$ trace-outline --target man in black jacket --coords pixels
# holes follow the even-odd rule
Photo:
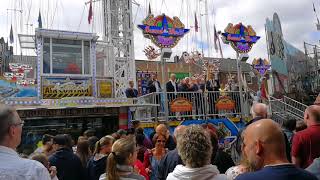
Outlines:
[[[148,92],[151,93],[157,92],[161,92],[161,87],[160,83],[157,79],[155,74],[152,74],[151,80],[148,81]]]
[[[162,91],[160,83],[157,79],[155,74],[152,74],[152,77],[150,81],[148,81],[148,87],[147,85],[148,93],[155,93],[154,98],[155,96],[155,101],[154,103],[159,105],[156,109],[157,109],[157,113],[156,111],[157,115],[160,110],[160,93]]]
[[[57,176],[59,180],[85,180],[86,178],[85,170],[83,168],[80,160],[73,152],[71,148],[71,140],[69,136],[68,135],[64,135],[60,134],[62,135],[56,135],[53,139],[53,147],[56,152],[52,155],[49,158],[50,165],[55,166],[56,166],[57,170]]]
[[[211,72],[211,74],[209,74],[208,79],[206,83],[206,87],[209,93],[208,92],[209,106],[209,114],[217,114],[218,112],[215,107],[215,103],[219,97],[220,95],[219,93],[220,85],[218,77],[218,75],[214,76]]]
[[[178,86],[176,82],[176,76],[175,74],[171,74],[170,76],[170,80],[166,83],[166,90],[168,94],[167,93],[168,103],[168,107],[170,107],[169,105],[171,101],[174,101],[172,100],[176,99],[178,90]],[[169,111],[169,116],[173,116],[176,114]],[[170,108],[169,109],[170,111]]]

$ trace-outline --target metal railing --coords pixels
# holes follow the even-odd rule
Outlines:
[[[304,112],[307,107],[307,105],[301,103],[288,97],[284,96],[282,99],[278,99],[273,97],[270,97],[269,103],[271,108],[272,116],[273,120],[277,121],[280,124],[282,124],[283,120],[289,117],[295,118],[295,119],[299,120],[303,120],[304,114]]]
[[[249,115],[249,107],[253,104],[253,99],[249,92],[243,92],[242,96],[244,100],[243,105],[244,112],[241,112],[240,92],[236,91],[224,92],[215,91],[211,92],[183,92],[151,93],[137,98],[135,103],[140,104],[155,104],[159,106],[155,106],[136,108],[135,115],[135,120],[146,121],[150,121],[165,120],[166,114],[169,120],[177,120],[200,119],[207,119],[219,117],[234,117],[246,115]],[[185,112],[172,112],[170,108],[171,102],[177,98],[184,98],[192,104],[192,110]],[[230,98],[234,101],[235,105],[234,109],[230,110],[221,111],[216,108],[216,103],[218,99],[223,96],[226,96]],[[167,98],[168,106],[168,112],[165,111],[165,99],[163,98]]]

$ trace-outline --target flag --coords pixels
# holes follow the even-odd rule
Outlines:
[[[219,39],[216,29],[216,27],[214,24],[214,47],[217,52],[218,52],[218,46],[217,42]]]
[[[195,14],[195,32],[198,32],[199,29],[197,17],[195,12],[194,16]]]
[[[13,32],[12,25],[11,23],[10,35],[9,36],[10,42],[11,44],[14,43],[14,39]]]
[[[93,15],[92,8],[92,0],[90,0],[90,4],[88,18],[88,23],[90,24],[92,20]]]
[[[268,99],[268,93],[266,83],[264,80],[262,80],[261,85],[261,97],[264,99]]]
[[[151,13],[151,6],[149,1],[148,14],[149,16]]]
[[[42,22],[41,13],[39,9],[38,22],[38,28],[42,28]]]
[[[313,5],[313,9],[317,19],[318,24],[320,24],[319,18],[318,18],[315,7],[314,2]]]

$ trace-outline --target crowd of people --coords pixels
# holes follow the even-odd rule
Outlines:
[[[235,164],[230,155],[219,146],[219,139],[217,127],[212,124],[192,125],[186,126],[178,125],[171,136],[167,124],[159,124],[151,135],[146,135],[139,121],[133,121],[133,128],[125,130],[120,129],[115,133],[98,138],[94,136],[94,132],[85,132],[83,136],[78,137],[75,142],[69,134],[59,134],[55,135],[43,134],[42,145],[27,157],[22,157],[15,151],[21,140],[22,128],[24,123],[12,107],[0,105],[0,180],[105,180],[128,180],[132,179],[161,180],[185,180],[189,179],[204,180],[254,180],[258,179],[275,180],[315,180],[320,177],[320,106],[313,105],[306,109],[304,117],[305,127],[289,117],[281,126],[276,122],[268,118],[266,105],[257,102],[251,109],[254,118],[240,131],[239,152],[241,159],[239,163]]]

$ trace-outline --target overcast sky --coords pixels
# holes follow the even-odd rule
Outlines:
[[[303,51],[303,42],[318,43],[320,36],[316,29],[315,23],[316,21],[312,6],[313,1],[317,10],[320,14],[320,0],[234,0],[208,0],[208,14],[205,13],[205,0],[135,0],[139,5],[133,5],[133,19],[135,26],[134,34],[135,38],[135,55],[136,59],[146,59],[142,51],[146,46],[151,45],[151,42],[143,37],[140,30],[136,26],[146,17],[146,10],[150,1],[152,12],[156,15],[164,13],[170,16],[178,16],[181,20],[191,31],[181,41],[178,46],[173,49],[174,55],[181,55],[181,52],[186,51],[190,52],[195,50],[204,51],[205,56],[219,57],[213,49],[213,25],[216,24],[217,29],[223,31],[226,26],[230,23],[237,23],[241,22],[246,25],[251,25],[256,31],[261,38],[249,54],[251,58],[258,57],[267,58],[266,41],[264,27],[265,21],[268,16],[271,20],[274,12],[277,12],[282,23],[282,27],[285,40]],[[34,28],[38,26],[37,19],[40,8],[42,16],[43,27],[62,30],[68,30],[100,33],[102,30],[102,18],[100,2],[94,4],[94,21],[93,26],[88,24],[87,19],[89,6],[84,6],[85,0],[1,0],[0,13],[0,35],[6,38],[9,36],[10,25],[13,24],[14,33],[34,34]],[[235,53],[230,46],[222,45],[224,57],[235,58]],[[194,13],[196,11],[201,32],[195,33],[193,28],[194,24]],[[23,9],[21,23],[21,13],[6,9]],[[206,29],[206,19],[209,19],[209,30]],[[25,24],[34,24],[32,26]]]

